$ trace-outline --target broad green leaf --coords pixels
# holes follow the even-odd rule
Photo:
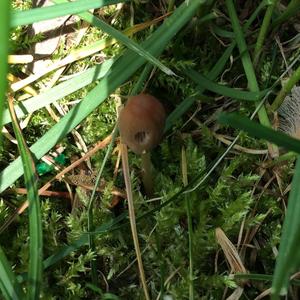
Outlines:
[[[88,0],[90,1],[82,0],[71,2],[49,6],[22,11],[13,11],[12,14],[11,27],[13,27],[32,24],[40,21],[47,20],[63,16],[68,15],[74,14],[86,11],[90,9],[99,8],[105,6],[119,3],[125,1],[119,0]],[[3,0],[0,2],[8,2]]]

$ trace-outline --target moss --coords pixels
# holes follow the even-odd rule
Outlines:
[[[294,160],[268,168],[269,156],[248,154],[245,149],[267,149],[267,143],[217,123],[217,114],[222,111],[239,111],[241,115],[250,116],[254,109],[253,103],[240,102],[205,91],[182,117],[178,118],[159,146],[152,151],[151,157],[155,172],[155,199],[145,199],[141,182],[140,158],[129,151],[130,170],[136,214],[138,218],[137,226],[147,282],[152,299],[156,299],[160,292],[163,299],[189,299],[189,234],[186,199],[190,199],[191,207],[193,238],[192,249],[193,254],[195,299],[223,299],[226,287],[229,295],[238,285],[230,275],[230,267],[215,237],[215,229],[220,226],[233,244],[237,244],[240,233],[244,239],[246,231],[255,232],[255,237],[246,246],[243,257],[245,266],[251,273],[272,274],[274,270],[275,251],[279,246],[286,196],[281,193],[289,184],[293,174]],[[96,193],[93,217],[96,226],[107,226],[121,216],[126,216],[113,230],[95,234],[95,248],[92,252],[87,244],[80,247],[74,245],[74,251],[45,270],[43,277],[43,299],[144,299],[139,278],[134,248],[127,216],[127,200],[119,197],[112,208],[113,197],[111,192],[114,187],[125,190],[122,169],[113,174],[117,160],[117,150],[109,158],[102,175],[106,183],[105,191]],[[199,22],[202,12],[198,13],[180,33],[172,40],[159,58],[161,62],[175,72],[177,76],[170,76],[156,69],[148,79],[146,90],[161,99],[169,113],[185,99],[197,92],[198,87],[183,74],[183,69],[192,68],[205,75],[213,68],[232,39],[217,34],[209,22],[200,28]],[[90,191],[71,187],[71,191],[78,200],[77,207],[68,199],[41,197],[45,258],[60,252],[63,246],[72,244],[87,235],[88,205],[91,195]],[[116,119],[116,99],[125,100],[141,75],[141,68],[134,76],[98,107],[76,128],[89,149],[112,132]],[[0,242],[17,275],[28,271],[29,250],[28,225],[28,211],[16,218],[9,228],[1,233]],[[114,24],[115,28],[122,30],[130,25],[150,20],[165,13],[167,8],[164,1],[132,1],[124,5]],[[256,73],[261,86],[266,89],[277,80],[285,69],[284,62],[277,50],[273,40],[269,40]],[[247,88],[247,82],[238,52],[234,50],[231,60],[215,81],[237,88]],[[22,132],[30,146],[48,131],[55,123],[44,108],[33,114],[28,125]],[[0,200],[0,223],[3,224],[26,197],[7,193]],[[238,143],[244,150],[231,150],[203,182],[203,175],[209,171],[227,147],[216,138],[216,133],[224,135],[229,140],[240,133]],[[17,28],[12,32],[13,52],[24,51],[40,37],[29,39],[23,28]],[[213,24],[232,32],[223,1],[215,3],[214,10],[218,15]],[[183,193],[181,150],[184,145],[186,151],[188,180],[193,186],[202,182],[196,190]],[[245,289],[241,299],[253,299],[270,286],[267,282],[252,282]],[[84,47],[106,37],[99,29],[90,26],[77,49]],[[61,141],[68,164],[74,156],[80,153],[71,134]],[[17,155],[17,148],[5,140],[1,152],[1,167],[7,164]],[[72,75],[94,65],[94,61],[88,57],[70,65],[65,71],[65,75]],[[90,90],[96,86],[96,82],[59,100],[62,105],[84,98]],[[118,44],[107,48],[99,54],[107,58],[122,55],[124,47]],[[107,149],[102,149],[91,158],[92,170],[100,170]],[[115,5],[95,12],[108,22],[118,14]],[[247,39],[251,52],[261,20],[260,16],[251,27]],[[159,25],[153,26],[131,37],[138,43],[145,40]],[[259,1],[255,1],[247,10],[237,1],[238,10],[247,20]],[[61,59],[74,49],[65,49],[63,40],[52,58]],[[280,39],[287,40],[295,35],[290,23],[288,32],[278,31]],[[93,260],[97,265],[97,287],[91,280],[91,264]],[[65,183],[56,181],[50,188],[54,191],[66,191]],[[30,1],[13,1],[13,5],[20,9],[29,8]],[[54,171],[39,177],[40,187],[53,177]],[[299,54],[299,50],[291,48],[287,58],[288,64]],[[23,177],[14,183],[16,187],[24,187]],[[42,78],[46,81],[52,79],[50,74]],[[78,167],[73,173],[77,174],[82,171]],[[174,1],[176,7],[184,1]],[[11,71],[20,72],[20,68]]]

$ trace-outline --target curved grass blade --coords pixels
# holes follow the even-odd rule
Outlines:
[[[7,80],[6,78],[8,70],[8,65],[7,60],[8,62],[9,39],[9,35],[10,13],[10,0],[2,0],[0,3],[0,29],[1,27],[0,34],[0,71],[0,123],[1,123],[4,107],[5,95],[7,87]],[[2,132],[2,126],[0,126],[0,132]],[[2,140],[0,137],[0,145]]]
[[[243,130],[252,136],[264,139],[277,145],[286,148],[286,149],[300,154],[300,141],[285,134],[281,132],[279,132],[250,120],[247,118],[234,113],[228,114],[223,113],[219,115],[218,121],[223,124],[229,125],[237,129]]]
[[[38,299],[40,295],[40,288],[42,277],[42,226],[39,200],[37,184],[37,176],[35,172],[35,165],[31,154],[22,135],[13,107],[13,100],[11,96],[8,96],[9,102],[8,102],[11,115],[12,123],[15,135],[18,142],[18,146],[23,166],[25,183],[29,202],[29,224],[30,244],[29,255],[30,253],[29,262],[29,268],[28,295],[28,299]]]
[[[87,96],[56,124],[30,148],[35,157],[39,159],[44,155],[74,128],[99,105],[117,88],[132,76],[133,73],[145,63],[145,59],[130,50],[128,50],[115,62],[110,70],[94,89],[89,92]],[[174,13],[142,44],[144,48],[148,50],[153,55],[159,55],[170,40],[191,18],[196,12],[203,2],[200,1],[193,1],[188,5],[184,3],[176,9]],[[9,186],[23,174],[19,157],[0,173],[0,193]]]
[[[12,14],[11,27],[13,27],[32,24],[40,21],[47,20],[67,15],[71,15],[92,9],[119,3],[125,1],[119,0],[88,0],[90,1],[82,0],[77,0],[79,1],[69,2],[64,4],[60,4],[44,7],[38,8],[34,8],[29,10],[21,11],[13,11]]]
[[[273,29],[274,29],[292,17],[298,14],[300,10],[300,1],[298,0],[291,0],[288,5],[285,11],[276,19],[272,25]]]
[[[25,296],[20,285],[17,281],[17,279],[12,271],[12,268],[9,263],[1,247],[0,248],[0,288],[5,299],[10,300],[21,300],[25,299]]]
[[[208,90],[221,95],[233,98],[234,99],[244,100],[251,101],[259,101],[267,92],[268,91],[255,92],[243,91],[232,88],[230,88],[226,86],[218,84],[210,80],[206,77],[200,74],[194,70],[192,69],[188,69],[184,70],[184,72],[187,76],[193,80],[201,89],[201,91],[204,90]]]
[[[162,71],[168,75],[175,75],[175,73],[167,67],[160,62],[160,61],[138,44],[119,31],[114,28],[103,21],[92,14],[88,12],[78,14],[78,16],[85,21],[99,28],[123,44],[127,47],[146,59],[151,63],[156,66]],[[58,3],[65,2],[69,2],[66,0],[54,0],[54,2]]]
[[[233,0],[225,0],[225,1],[231,21],[232,27],[235,34],[235,38],[240,54],[246,77],[247,77],[249,89],[252,92],[259,92],[259,88],[254,69],[244,36],[242,28],[241,28],[237,14]],[[258,116],[261,124],[265,125],[270,127],[270,122],[264,105],[262,105],[258,112]],[[256,102],[256,106],[260,105]]]
[[[195,96],[191,96],[184,100],[169,114],[167,118],[164,132],[167,132],[179,117],[181,117],[193,104],[197,99],[196,94]],[[212,80],[214,80],[222,71],[224,69],[225,65],[229,58],[235,46],[235,43],[232,43],[224,52],[217,62],[208,74],[208,78]],[[204,92],[205,88],[199,90],[200,93]]]
[[[254,65],[256,66],[259,60],[263,45],[270,27],[271,20],[273,13],[274,10],[277,4],[278,0],[271,0],[270,2],[269,0],[269,5],[267,8],[262,24],[260,28],[259,32],[255,46],[253,57]]]
[[[194,282],[195,278],[194,273],[194,265],[193,246],[192,248],[194,238],[193,235],[192,213],[192,207],[191,198],[186,194],[185,193],[184,198],[186,207],[186,211],[188,223],[188,231],[189,263],[189,298],[190,300],[194,300],[195,299]],[[184,147],[182,147],[181,156],[182,179],[184,187],[188,186],[188,166],[187,168],[188,163],[187,162],[186,151]]]

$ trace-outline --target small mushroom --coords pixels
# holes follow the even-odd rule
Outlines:
[[[130,97],[120,114],[118,122],[120,133],[122,140],[131,150],[137,154],[141,154],[150,150],[160,143],[163,133],[166,115],[164,108],[157,98],[148,94],[140,94],[135,96]]]
[[[153,186],[151,172],[151,164],[149,151],[159,144],[162,138],[163,134],[166,116],[164,108],[158,99],[151,95],[142,93],[138,95],[130,97],[125,106],[121,111],[119,116],[118,123],[120,133],[122,142],[128,146],[134,153],[141,154],[142,158],[143,183],[148,197],[153,193]]]

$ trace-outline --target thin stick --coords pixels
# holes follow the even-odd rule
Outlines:
[[[145,277],[143,265],[140,248],[138,238],[136,224],[136,219],[134,209],[133,201],[131,184],[129,170],[128,156],[127,147],[125,144],[121,143],[122,164],[125,183],[128,202],[128,209],[129,213],[130,223],[132,234],[135,250],[139,269],[140,277],[144,292],[146,300],[150,300],[150,296],[149,295]]]
[[[185,198],[187,215],[188,222],[188,226],[189,248],[189,298],[190,300],[194,300],[195,299],[194,294],[194,281],[193,260],[193,250],[192,246],[193,242],[193,232],[192,223],[191,202],[191,198],[190,196],[189,198],[187,194],[184,195]],[[188,184],[187,167],[187,163],[186,152],[184,147],[182,147],[182,177],[184,186],[185,188]]]

